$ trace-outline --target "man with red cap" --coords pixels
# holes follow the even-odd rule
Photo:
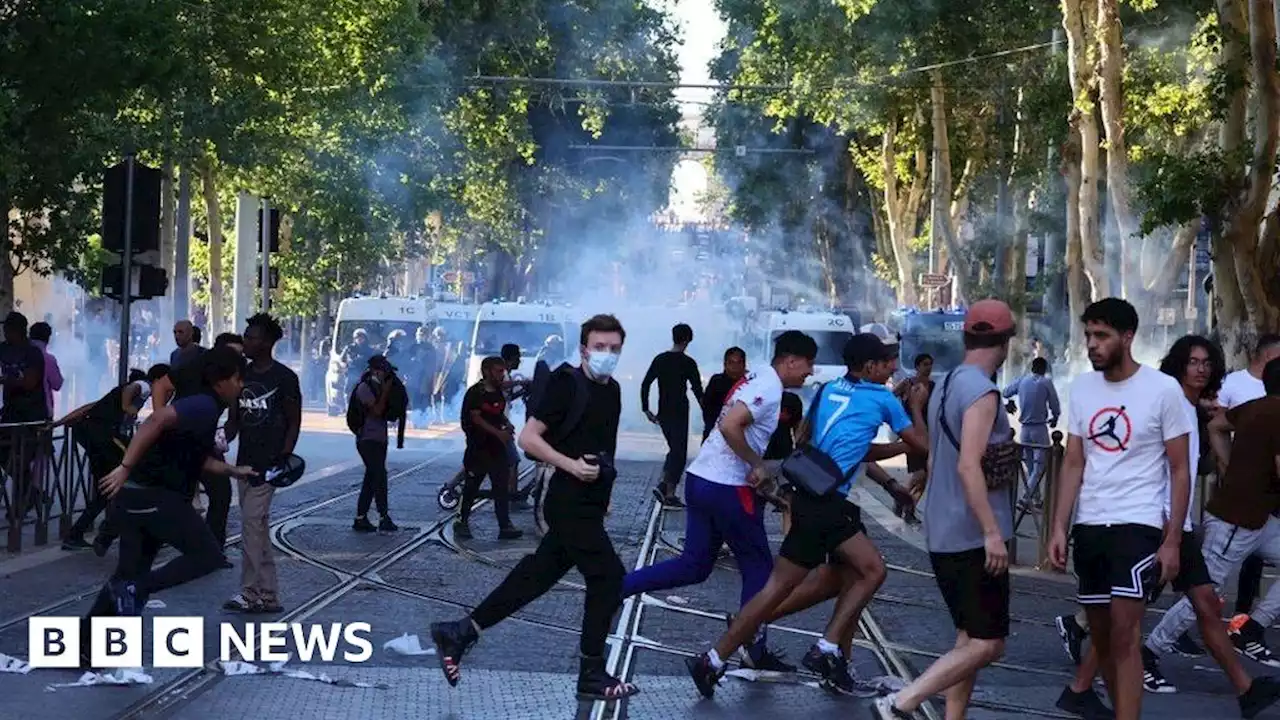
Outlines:
[[[1009,484],[1016,476],[1019,456],[1007,416],[992,378],[1006,359],[1017,326],[1010,308],[999,300],[979,300],[967,311],[963,325],[965,353],[963,362],[940,381],[929,402],[930,434],[928,491],[924,500],[924,524],[933,572],[957,630],[956,645],[903,690],[875,701],[882,718],[910,718],[931,695],[944,694],[947,718],[964,716],[978,671],[1002,657],[1009,628],[1009,588],[1007,541],[1013,534]]]

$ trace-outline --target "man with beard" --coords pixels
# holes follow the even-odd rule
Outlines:
[[[293,452],[299,435],[301,420],[301,390],[296,372],[273,359],[273,347],[283,336],[283,330],[277,321],[265,312],[249,317],[244,337],[245,355],[250,362],[244,372],[235,432],[239,436],[238,465],[252,468],[260,476]],[[242,522],[242,558],[241,591],[224,604],[224,610],[253,613],[277,613],[282,611],[273,550],[269,535],[269,517],[275,486],[268,483],[254,485],[243,479],[237,482]]]
[[[1184,410],[1185,396],[1176,379],[1134,361],[1131,348],[1138,326],[1138,313],[1127,301],[1108,297],[1089,306],[1081,316],[1093,372],[1076,377],[1070,392],[1068,441],[1062,466],[1049,554],[1056,567],[1066,568],[1069,523],[1074,545],[1074,563],[1079,582],[1078,602],[1084,605],[1115,714],[1121,720],[1139,719],[1144,675],[1141,648],[1141,624],[1147,602],[1157,588],[1180,575],[1183,534],[1190,498],[1189,436],[1193,428]]]
[[[108,519],[121,535],[117,567],[82,622],[81,664],[89,667],[91,618],[95,616],[138,616],[152,593],[190,581],[216,570],[223,560],[222,549],[205,523],[201,521],[190,501],[202,471],[247,478],[255,473],[248,467],[233,467],[213,458],[214,432],[223,410],[240,396],[242,358],[230,348],[217,348],[206,354],[201,363],[203,389],[157,410],[135,433],[119,465],[99,481],[100,490],[111,502]],[[162,567],[151,569],[160,548],[167,543],[181,554]]]
[[[1193,531],[1192,514],[1189,510],[1185,523],[1179,574],[1171,584],[1186,597],[1164,616],[1142,648],[1145,691],[1157,693],[1176,693],[1176,688],[1165,679],[1158,666],[1158,655],[1171,652],[1193,619],[1198,621],[1206,646],[1235,688],[1243,718],[1252,718],[1280,698],[1280,684],[1268,677],[1252,679],[1236,656],[1225,627],[1219,618],[1220,608],[1214,585],[1226,577],[1214,578],[1202,548],[1202,534]],[[1211,341],[1201,336],[1187,335],[1175,342],[1161,364],[1161,371],[1178,380],[1184,394],[1183,409],[1192,428],[1189,444],[1189,459],[1192,497],[1200,452],[1199,431],[1202,420],[1201,400],[1216,393],[1224,374],[1223,352]],[[1073,682],[1063,693],[1058,702],[1059,708],[1090,718],[1110,717],[1091,686],[1098,665],[1096,649],[1091,646],[1082,663]],[[1059,627],[1071,619],[1067,616],[1058,620]]]

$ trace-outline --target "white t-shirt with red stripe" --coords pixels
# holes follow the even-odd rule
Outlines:
[[[742,403],[751,414],[753,421],[745,430],[747,444],[758,454],[763,455],[773,434],[778,427],[783,391],[783,385],[776,371],[771,367],[745,375],[729,392],[716,424],[694,460],[687,468],[687,472],[714,483],[735,486],[745,486],[751,469],[749,463],[741,458],[729,447],[720,430],[719,423],[736,403]]]

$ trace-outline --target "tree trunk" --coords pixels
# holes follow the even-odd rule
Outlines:
[[[1073,130],[1069,133],[1067,143],[1062,150],[1062,164],[1065,181],[1066,201],[1065,241],[1066,249],[1066,285],[1069,317],[1068,358],[1076,358],[1083,345],[1083,329],[1078,320],[1090,298],[1086,294],[1079,207],[1081,176],[1078,145],[1080,139]]]
[[[212,159],[206,158],[200,164],[200,173],[208,226],[209,256],[209,306],[207,314],[207,335],[211,341],[222,330],[224,313],[222,279],[222,221],[216,183],[216,175]]]
[[[966,297],[971,270],[969,260],[960,247],[952,221],[953,190],[949,138],[946,109],[946,98],[940,70],[932,71],[931,99],[933,142],[932,175],[932,230],[935,243],[940,242],[946,249],[953,268],[953,291],[957,297]]]
[[[895,145],[898,119],[892,118],[882,138],[882,167],[884,174],[884,202],[890,242],[893,250],[897,271],[899,304],[907,306],[918,306],[918,298],[915,277],[915,262],[909,244],[914,234],[914,215],[908,215],[911,190],[906,198],[901,197],[897,176],[897,162]]]
[[[1078,213],[1078,231],[1084,272],[1091,286],[1091,298],[1098,299],[1112,295],[1109,279],[1105,266],[1098,215],[1099,136],[1094,112],[1096,107],[1094,99],[1096,79],[1089,57],[1094,41],[1093,21],[1082,11],[1081,0],[1063,0],[1063,24],[1068,38],[1070,79],[1075,103],[1069,119],[1072,137],[1069,141],[1070,152],[1074,157],[1066,161],[1078,168],[1078,202],[1068,205],[1068,212]]]
[[[1143,290],[1149,294],[1155,305],[1162,306],[1169,305],[1168,301],[1179,277],[1186,272],[1186,268],[1191,259],[1191,251],[1202,225],[1202,221],[1198,218],[1179,227],[1175,234],[1170,248],[1164,255],[1159,268],[1149,277],[1143,277]],[[1195,288],[1189,285],[1189,290],[1194,298]]]
[[[1122,79],[1124,60],[1121,42],[1121,29],[1116,0],[1097,0],[1097,40],[1099,55],[1099,91],[1101,111],[1107,144],[1107,191],[1111,209],[1119,231],[1119,260],[1121,293],[1128,298],[1141,289],[1141,280],[1137,266],[1137,254],[1130,251],[1136,241],[1141,228],[1131,206],[1129,194],[1127,151],[1123,117],[1123,96]]]

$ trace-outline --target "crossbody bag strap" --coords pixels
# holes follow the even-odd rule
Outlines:
[[[939,408],[939,419],[941,428],[951,443],[956,448],[957,452],[960,450],[960,444],[954,435],[947,421],[947,396],[949,385],[955,370],[947,374],[943,387]]]

